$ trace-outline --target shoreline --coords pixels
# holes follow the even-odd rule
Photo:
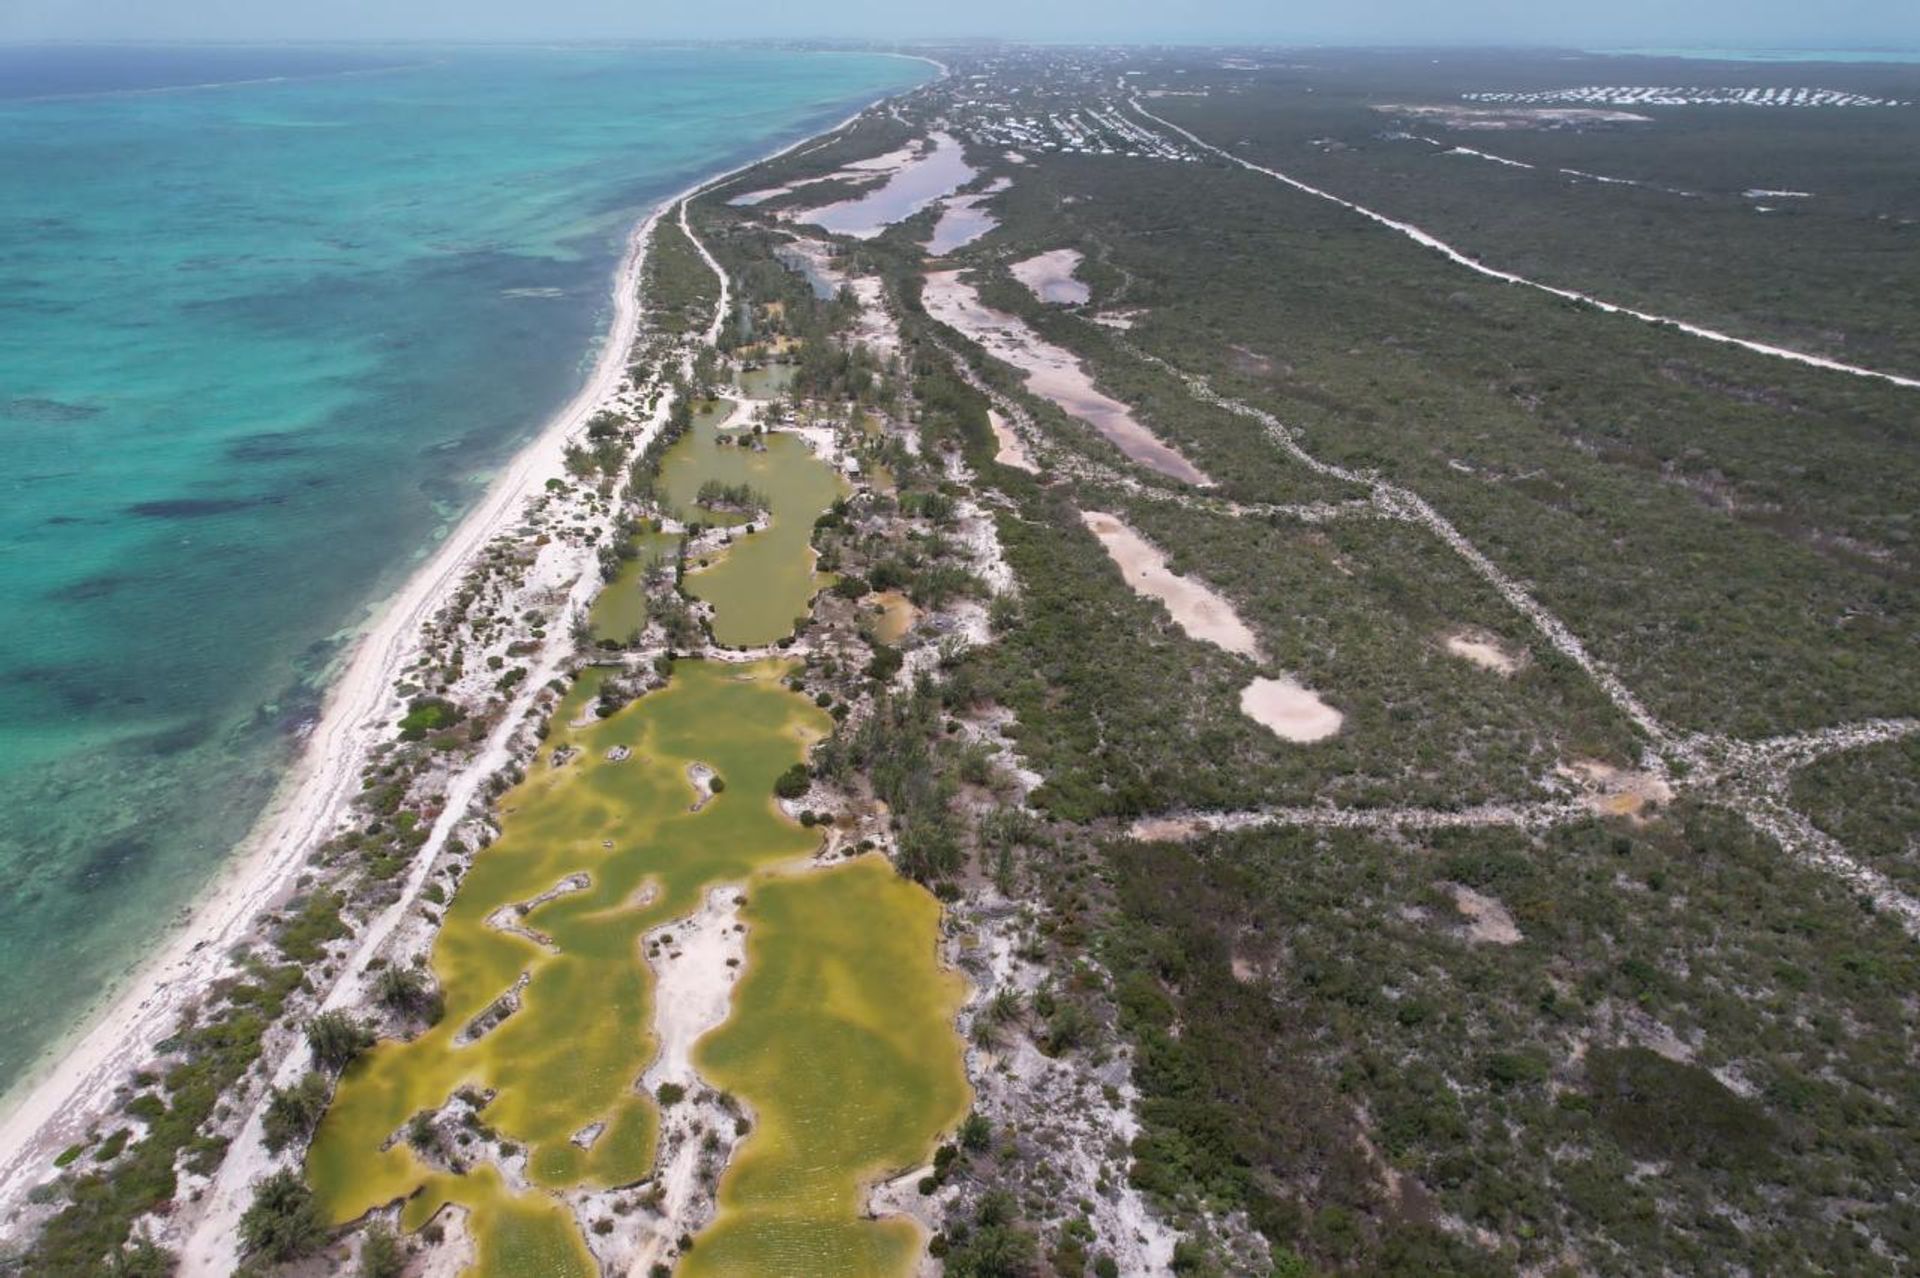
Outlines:
[[[587,381],[492,478],[484,495],[397,590],[376,604],[327,690],[319,719],[267,805],[181,922],[170,924],[152,957],[130,968],[62,1038],[56,1041],[0,1100],[0,1213],[18,1205],[50,1154],[102,1113],[129,1072],[142,1064],[226,965],[229,948],[250,935],[257,920],[290,891],[313,846],[329,836],[359,790],[360,768],[370,750],[387,737],[398,700],[391,691],[400,673],[418,654],[422,626],[452,597],[475,556],[519,517],[525,497],[550,476],[563,472],[565,448],[620,385],[641,327],[641,288],[649,242],[658,223],[690,199],[726,180],[847,129],[876,105],[922,86],[915,85],[876,94],[832,126],[795,139],[657,201],[635,221],[613,275],[614,313]],[[343,977],[360,965],[385,930],[369,926],[350,951]]]

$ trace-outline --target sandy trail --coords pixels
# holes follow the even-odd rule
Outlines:
[[[1488,278],[1522,286],[1651,324],[1673,327],[1692,336],[1813,367],[1886,382],[1912,389],[1920,389],[1920,379],[1850,364],[1721,332],[1661,315],[1646,312],[1492,267],[1413,225],[1395,219],[1315,187],[1279,171],[1253,163],[1200,139],[1193,133],[1149,111],[1135,99],[1130,104],[1138,114],[1176,132],[1195,145],[1248,170],[1270,177],[1306,194],[1337,204],[1442,254],[1451,261]]]

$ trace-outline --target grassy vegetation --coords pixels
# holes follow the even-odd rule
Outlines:
[[[642,291],[647,309],[647,324],[657,331],[671,336],[704,329],[711,322],[719,293],[719,282],[674,218],[663,218],[657,223],[646,267],[646,277]]]

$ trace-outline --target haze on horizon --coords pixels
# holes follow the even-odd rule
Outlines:
[[[741,0],[718,11],[695,11],[658,0],[342,0],[322,6],[253,0],[14,0],[0,8],[0,41],[69,40],[227,40],[849,38],[877,40],[986,37],[1055,42],[1207,42],[1461,45],[1800,47],[1823,49],[1920,46],[1920,7],[1907,0],[1839,0],[1819,6],[1800,0],[1704,0],[1682,7],[1665,0],[1619,0],[1607,5],[1541,3],[1537,0],[1458,0],[1443,6],[1427,0],[1194,0],[1170,14],[1164,0],[974,0],[963,6],[883,0]]]

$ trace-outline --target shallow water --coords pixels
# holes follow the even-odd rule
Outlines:
[[[413,1041],[382,1043],[347,1072],[309,1153],[306,1172],[329,1216],[339,1223],[404,1198],[403,1227],[419,1230],[447,1203],[465,1207],[479,1249],[474,1274],[507,1278],[533,1273],[585,1278],[597,1271],[574,1216],[544,1190],[635,1184],[654,1171],[659,1116],[640,1083],[658,1048],[652,1029],[653,980],[639,953],[646,932],[692,912],[713,885],[746,883],[747,964],[725,1023],[695,1046],[703,1079],[738,1096],[755,1121],[722,1182],[718,1217],[682,1264],[682,1273],[905,1275],[920,1251],[919,1230],[908,1220],[863,1220],[862,1185],[877,1174],[918,1164],[964,1112],[970,1095],[954,1021],[964,983],[938,963],[939,902],[876,856],[820,870],[795,865],[821,841],[775,806],[773,781],[832,726],[827,714],[783,683],[794,665],[775,659],[744,665],[682,660],[667,685],[600,721],[591,715],[602,673],[589,668],[558,706],[526,779],[501,799],[501,838],[477,856],[447,911],[430,959],[447,1007],[441,1022]],[[749,483],[774,497],[774,529],[740,539],[717,568],[716,631],[794,618],[784,602],[762,616],[746,604],[812,590],[811,521],[842,490],[838,476],[790,436],[772,436],[766,454],[716,442],[730,403],[707,405],[665,460],[662,485],[683,506],[707,479]],[[489,1094],[483,1120],[525,1155],[526,1191],[515,1191],[487,1159],[518,1160],[497,1144],[465,1175],[435,1169],[396,1136],[417,1112],[438,1109],[463,1086]],[[519,1005],[477,1038],[468,1028],[503,996]],[[706,797],[692,778],[703,765],[726,783]]]
[[[656,565],[673,560],[680,539],[677,535],[653,532],[637,534],[633,540],[634,557],[623,562],[615,576],[595,598],[589,613],[591,636],[596,642],[604,640],[627,644],[645,627],[648,615],[645,587],[646,576]]]
[[[929,272],[922,300],[930,316],[960,332],[990,353],[1026,373],[1026,389],[1091,427],[1132,460],[1182,482],[1201,486],[1212,483],[1208,476],[1134,417],[1131,407],[1099,391],[1076,355],[1043,339],[1020,317],[985,306],[975,288],[961,279],[958,271]]]
[[[754,519],[755,532],[734,532],[732,545],[707,557],[710,566],[701,569],[691,555],[684,587],[696,597],[715,606],[712,628],[715,641],[725,646],[747,648],[769,644],[791,632],[796,619],[805,614],[814,593],[828,582],[813,570],[812,530],[815,519],[848,489],[836,471],[818,459],[803,441],[789,434],[769,433],[761,438],[763,449],[719,443],[722,412],[696,413],[694,428],[669,451],[662,466],[661,486],[680,517],[707,522],[737,522],[737,514],[718,521],[693,503],[702,485],[713,479],[728,484],[747,484],[770,500],[772,514]]]
[[[861,196],[796,215],[797,220],[822,227],[831,232],[861,239],[875,238],[891,225],[911,217],[935,201],[951,194],[974,179],[976,172],[966,164],[961,144],[949,135],[937,132],[929,135],[934,144],[933,149],[894,172],[883,185]]]
[[[747,971],[736,990],[734,1016],[699,1044],[695,1061],[703,1076],[744,1100],[755,1116],[753,1129],[721,1182],[719,1218],[701,1234],[678,1272],[691,1276],[752,1274],[881,1275],[906,1273],[918,1251],[918,1230],[907,1220],[861,1220],[863,1181],[913,1167],[930,1155],[930,1137],[960,1120],[971,1097],[952,1020],[965,994],[962,980],[939,966],[936,955],[940,906],[924,889],[897,876],[884,859],[865,857],[827,871],[764,877],[753,884],[743,916],[749,927]]]
[[[720,50],[426,48],[338,51],[163,48],[0,50],[0,198],[0,844],[0,1088],[139,956],[217,869],[272,790],[352,625],[412,568],[506,459],[578,385],[606,319],[608,279],[632,220],[654,199],[834,121],[874,94],[924,79],[926,67],[901,59]],[[267,78],[189,93],[148,89]]]
[[[943,205],[942,213],[926,246],[929,255],[938,257],[967,246],[998,227],[998,220],[992,213],[979,207],[990,196],[980,194],[950,197]]]

